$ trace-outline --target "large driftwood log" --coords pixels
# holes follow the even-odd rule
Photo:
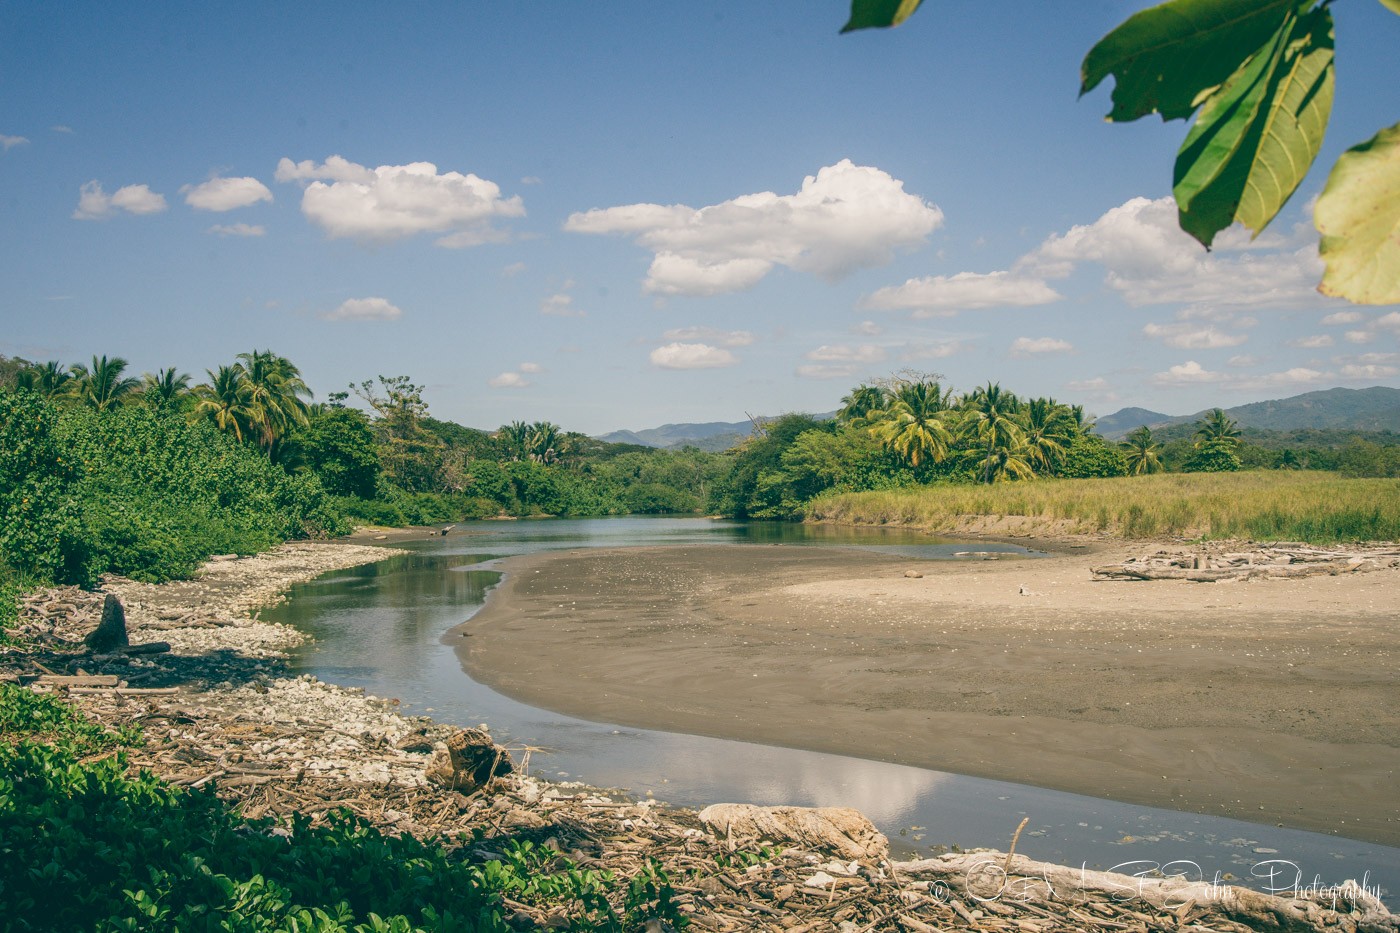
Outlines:
[[[1260,545],[1248,551],[1223,551],[1220,545],[1205,545],[1191,551],[1161,551],[1147,556],[1130,558],[1121,563],[1090,568],[1094,580],[1185,580],[1193,582],[1218,582],[1349,574],[1400,568],[1400,550],[1390,546],[1327,550],[1290,545]]]
[[[739,841],[764,840],[794,844],[807,848],[838,853],[844,858],[876,862],[888,856],[888,839],[859,811],[848,808],[763,807],[746,804],[715,804],[701,811],[698,818],[718,836]]]
[[[1273,885],[1280,893],[1268,894],[1236,886],[1184,877],[1131,875],[1072,868],[993,852],[947,854],[936,858],[894,864],[898,875],[943,883],[951,891],[981,903],[996,903],[1011,906],[1048,902],[1079,903],[1108,900],[1125,906],[1135,901],[1158,910],[1177,911],[1183,917],[1195,908],[1218,912],[1231,919],[1261,930],[1338,931],[1342,933],[1393,933],[1400,930],[1400,920],[1387,909],[1376,894],[1353,881],[1333,886],[1294,885],[1294,875],[1284,872]]]

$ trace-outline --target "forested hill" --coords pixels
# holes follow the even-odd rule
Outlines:
[[[1375,432],[1400,432],[1400,389],[1376,386],[1359,390],[1338,388],[1311,392],[1283,399],[1258,402],[1226,409],[1226,414],[1242,427],[1273,431],[1320,429]],[[1144,425],[1154,429],[1196,422],[1205,412],[1179,416],[1167,416],[1144,409],[1128,408],[1098,419],[1098,433],[1109,439],[1120,439],[1133,429]]]

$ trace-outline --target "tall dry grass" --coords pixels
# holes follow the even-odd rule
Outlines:
[[[1253,471],[1217,474],[1166,474],[1105,479],[1053,479],[980,486],[934,486],[820,496],[807,507],[807,520],[852,524],[897,524],[954,532],[1012,515],[1023,530],[1113,534],[1126,538],[1173,537],[1303,541],[1318,543],[1400,540],[1400,479],[1350,479],[1326,472]]]

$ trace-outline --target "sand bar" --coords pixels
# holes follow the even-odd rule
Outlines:
[[[1037,559],[949,562],[919,561],[845,549],[779,546],[703,546],[574,551],[526,556],[505,561],[506,580],[458,635],[459,653],[470,675],[519,700],[581,718],[845,754],[1400,845],[1400,660],[1395,643],[1400,617],[1400,575],[1393,571],[1243,583],[1091,582],[1088,567],[1153,549],[1114,544]]]

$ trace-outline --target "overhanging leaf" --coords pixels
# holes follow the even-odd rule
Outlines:
[[[1379,0],[1380,3],[1388,9],[1397,14],[1400,14],[1400,0]]]
[[[1306,174],[1320,148],[1330,113],[1334,87],[1332,20],[1326,8],[1317,8],[1300,17],[1289,16],[1270,44],[1231,76],[1205,103],[1177,158],[1174,187],[1182,228],[1209,247],[1215,234],[1238,219],[1257,234],[1276,216]]]
[[[922,0],[852,0],[850,19],[841,30],[842,34],[864,28],[897,26],[909,17],[919,6]]]
[[[1314,220],[1321,237],[1320,252],[1327,267],[1319,291],[1360,304],[1400,304],[1400,124],[1395,124],[1342,155],[1333,168],[1325,188],[1315,207]]]
[[[1130,121],[1156,111],[1166,120],[1185,118],[1195,111],[1202,95],[1221,85],[1276,34],[1287,16],[1313,0],[1173,0],[1135,14],[1097,43],[1086,56],[1081,67],[1081,96],[1092,90],[1110,74],[1114,76],[1113,107],[1107,118],[1115,122]]]

